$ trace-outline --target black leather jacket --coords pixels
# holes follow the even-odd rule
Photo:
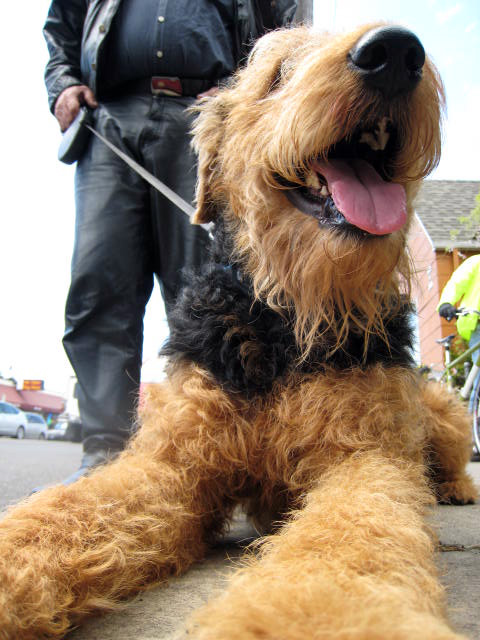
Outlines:
[[[50,108],[53,111],[56,100],[62,91],[72,85],[86,84],[97,94],[97,72],[101,64],[102,47],[121,0],[52,0],[43,32],[46,39],[50,57],[46,67],[45,78]],[[297,5],[296,0],[234,0],[236,29],[234,35],[235,57],[238,63],[247,52],[251,42],[267,30],[289,24],[293,19]]]

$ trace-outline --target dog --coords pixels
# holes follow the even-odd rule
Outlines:
[[[258,41],[246,65],[218,95],[201,101],[193,136],[200,163],[195,222],[215,225],[211,262],[190,278],[174,311],[170,338],[163,351],[169,358],[167,381],[151,389],[140,414],[140,428],[119,458],[70,485],[47,489],[12,508],[0,524],[0,639],[9,640],[59,638],[89,614],[109,611],[140,590],[178,575],[201,558],[226,527],[239,504],[267,534],[223,594],[195,615],[190,633],[200,640],[406,639],[460,639],[447,623],[444,594],[435,569],[435,540],[423,517],[434,500],[462,505],[474,501],[477,493],[465,469],[471,450],[468,417],[452,395],[422,380],[413,367],[411,344],[409,285],[412,271],[406,246],[414,199],[422,179],[438,164],[444,95],[440,78],[415,34],[394,25],[374,24],[343,35],[318,34],[304,27],[271,32]]]

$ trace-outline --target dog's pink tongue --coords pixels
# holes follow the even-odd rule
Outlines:
[[[362,159],[340,160],[335,159],[327,162],[315,161],[312,166],[316,171],[324,176],[337,209],[341,212],[349,223],[372,234],[381,235],[391,233],[401,228],[406,223],[406,196],[404,187],[398,184],[385,182],[371,165]]]

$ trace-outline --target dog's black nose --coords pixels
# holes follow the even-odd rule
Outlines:
[[[422,70],[425,60],[425,51],[419,39],[410,31],[401,27],[388,26],[374,29],[365,33],[349,52],[349,61],[353,69],[362,75],[367,86],[380,90],[386,98],[390,98],[410,91],[416,86],[422,75]]]

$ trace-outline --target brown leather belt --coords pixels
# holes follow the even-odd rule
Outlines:
[[[150,93],[154,95],[167,95],[175,97],[187,96],[194,97],[215,85],[215,81],[208,79],[195,79],[181,78],[170,76],[153,76],[128,82],[117,88],[114,93],[127,95],[133,93]]]

